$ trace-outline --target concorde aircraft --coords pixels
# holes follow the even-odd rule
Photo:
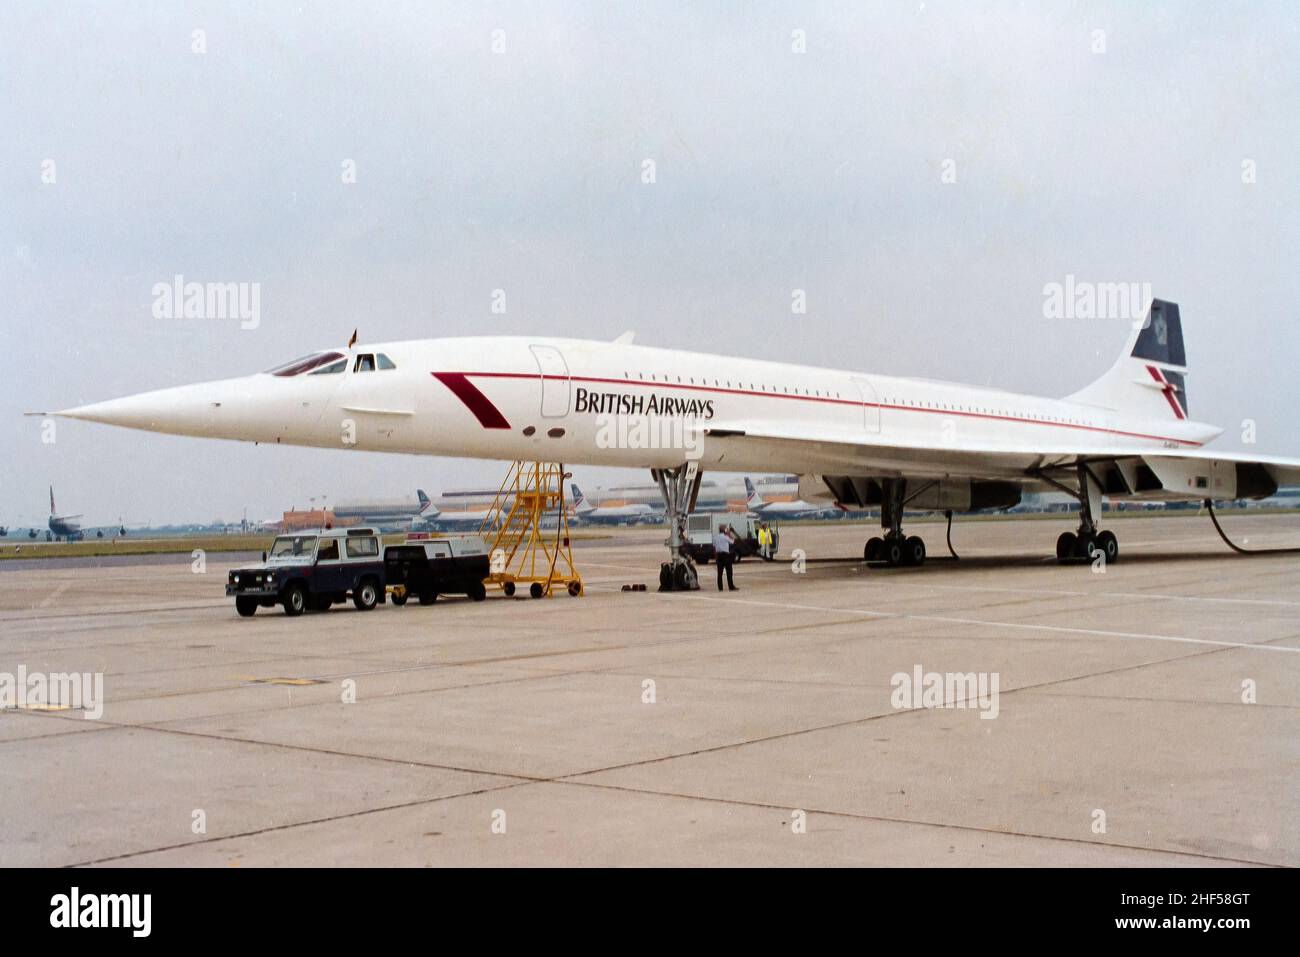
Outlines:
[[[882,533],[865,543],[864,558],[875,564],[920,565],[927,555],[921,538],[903,534],[904,510],[967,510],[1015,506],[1025,490],[1062,490],[1079,499],[1079,528],[1060,534],[1055,550],[1061,562],[1118,559],[1117,536],[1098,527],[1102,499],[1213,500],[1270,497],[1280,484],[1300,482],[1300,461],[1207,449],[1222,429],[1190,418],[1183,333],[1177,304],[1154,299],[1113,367],[1090,385],[1060,400],[979,387],[639,346],[628,333],[611,342],[535,337],[471,337],[394,342],[316,352],[259,374],[154,391],[65,410],[57,415],[150,431],[245,441],[375,451],[650,468],[662,493],[669,526],[669,560],[660,568],[661,588],[697,587],[682,532],[704,471],[784,471],[801,475],[800,498],[880,509]]]

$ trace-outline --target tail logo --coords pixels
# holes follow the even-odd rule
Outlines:
[[[1158,367],[1148,365],[1147,370],[1154,380],[1162,386],[1161,390],[1175,415],[1177,419],[1182,420],[1186,419],[1186,412],[1183,406],[1178,385],[1170,381]],[[1157,336],[1161,330],[1157,328]]]

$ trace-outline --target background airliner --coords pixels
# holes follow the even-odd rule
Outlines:
[[[705,470],[742,471],[782,470],[800,474],[800,498],[880,509],[882,532],[863,546],[867,561],[920,565],[927,555],[922,539],[902,532],[904,510],[968,510],[1014,506],[1025,490],[1062,490],[1080,499],[1079,528],[1059,535],[1055,554],[1063,561],[1119,557],[1116,536],[1097,527],[1103,495],[1118,499],[1227,499],[1268,497],[1283,483],[1300,482],[1300,461],[1207,450],[1221,429],[1189,417],[1187,366],[1179,306],[1155,299],[1111,370],[1080,391],[1059,400],[949,383],[637,346],[627,333],[614,342],[528,337],[475,337],[404,341],[313,353],[264,373],[155,391],[65,410],[57,415],[151,431],[248,441],[364,450],[650,468],[660,487],[669,520],[670,561],[661,568],[661,588],[696,587],[681,531]]]
[[[744,482],[746,493],[746,504],[748,509],[764,519],[790,519],[811,518],[828,514],[834,510],[832,506],[818,505],[801,500],[774,502],[766,502],[754,486],[750,478],[746,475]]]
[[[336,504],[332,510],[335,518],[349,520],[356,524],[365,524],[387,529],[393,528],[402,529],[420,525],[422,520],[435,518],[440,513],[423,489],[417,489],[415,501],[368,503],[364,502]]]
[[[662,515],[645,503],[633,503],[616,506],[597,506],[588,501],[576,483],[571,483],[574,512],[579,520],[595,524],[624,525],[653,522]]]

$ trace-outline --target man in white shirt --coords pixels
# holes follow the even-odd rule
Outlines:
[[[719,592],[723,589],[723,575],[725,570],[726,577],[729,590],[738,590],[734,584],[733,575],[734,556],[732,551],[734,540],[733,534],[728,525],[721,525],[712,538],[717,569],[717,583]]]

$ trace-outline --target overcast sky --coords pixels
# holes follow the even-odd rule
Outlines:
[[[390,497],[499,480],[501,464],[242,445],[61,422],[53,446],[22,410],[60,408],[158,387],[246,373],[346,339],[355,325],[369,341],[496,332],[612,338],[632,328],[642,343],[1066,394],[1102,373],[1120,350],[1128,327],[1117,320],[1043,318],[1043,285],[1066,279],[1143,282],[1183,307],[1193,417],[1226,426],[1223,448],[1239,448],[1242,419],[1257,422],[1258,451],[1300,456],[1300,308],[1300,7],[1282,3],[537,3],[158,3],[40,4],[9,0],[0,6],[0,442],[0,524],[44,522],[47,484],[90,523],[264,518],[314,497]],[[192,280],[261,283],[261,325],[153,317],[151,287],[179,273]],[[578,469],[592,485],[628,479],[628,473]],[[792,289],[806,289],[807,314],[791,313]],[[506,290],[506,315],[491,312],[493,289]],[[642,183],[643,160],[655,160],[656,183]]]

